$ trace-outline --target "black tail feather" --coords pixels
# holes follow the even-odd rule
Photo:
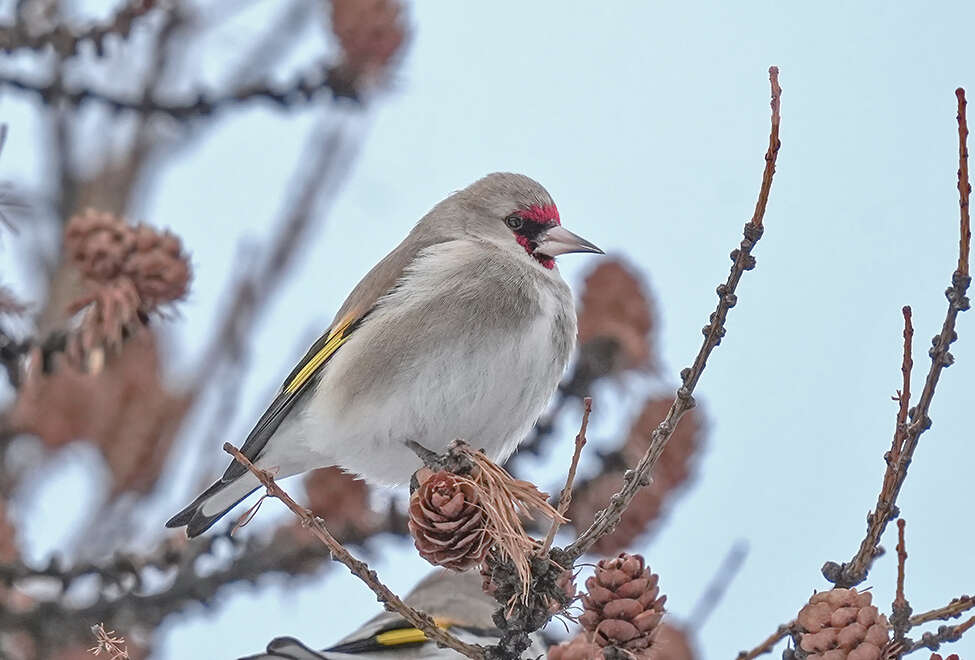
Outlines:
[[[208,516],[203,513],[203,506],[208,500],[219,492],[233,483],[233,481],[218,480],[197,497],[196,499],[166,522],[166,528],[177,528],[185,526],[187,535],[190,539],[198,536],[207,530],[237,505],[257,489],[253,489],[221,511],[213,515]]]

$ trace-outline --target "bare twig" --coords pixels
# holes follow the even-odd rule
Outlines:
[[[971,237],[969,200],[971,189],[969,178],[967,141],[968,133],[966,110],[967,103],[964,89],[959,87],[956,91],[958,106],[957,117],[959,140],[959,158],[958,183],[960,210],[960,235],[958,272],[965,276],[969,275],[969,253]]]
[[[771,126],[768,149],[765,158],[766,162],[759,194],[751,222],[754,227],[762,227],[765,213],[773,179],[778,151],[780,147],[779,133],[780,123],[780,104],[782,91],[778,79],[778,68],[774,66],[769,68],[769,74],[771,89]]]
[[[967,291],[972,279],[967,272],[969,233],[967,229],[967,206],[963,205],[962,212],[959,269],[953,273],[950,287],[944,291],[949,304],[941,332],[933,338],[930,351],[931,364],[917,405],[907,412],[910,420],[902,431],[902,412],[898,414],[898,429],[892,452],[887,457],[888,465],[875,509],[868,517],[867,533],[854,557],[847,563],[826,562],[822,568],[823,576],[838,587],[852,587],[866,580],[873,559],[877,556],[880,539],[889,521],[897,516],[896,500],[904,481],[920,436],[932,425],[928,414],[939,378],[943,370],[955,361],[948,349],[957,338],[955,327],[958,314],[970,308]],[[964,95],[962,91],[959,95],[959,126],[965,126]],[[910,311],[905,309],[905,345],[909,344]],[[960,150],[966,152],[965,133],[959,130]],[[905,368],[909,369],[909,355],[905,352]],[[903,390],[901,396],[901,412],[905,406]]]
[[[926,649],[933,651],[937,651],[942,643],[949,642],[954,642],[960,640],[963,634],[975,626],[975,615],[964,622],[954,626],[949,626],[943,625],[939,627],[936,633],[924,633],[919,641],[915,642],[904,654],[905,655],[919,650]]]
[[[705,590],[695,604],[685,623],[688,629],[699,630],[719,604],[743,564],[748,552],[747,543],[743,540],[738,540],[732,545],[715,574],[711,579]]]
[[[19,21],[12,25],[0,26],[0,52],[10,52],[20,49],[40,51],[49,46],[61,57],[68,57],[76,55],[82,43],[91,42],[98,56],[104,55],[104,46],[107,38],[113,36],[123,39],[128,38],[135,21],[154,9],[169,10],[169,3],[155,0],[131,0],[119,8],[115,13],[106,20],[81,29],[73,29],[63,25],[58,25],[52,29],[38,34],[31,34],[24,23]]]
[[[905,531],[906,521],[901,518],[897,520],[899,540],[897,546],[898,566],[895,598],[892,604],[892,614],[890,618],[890,623],[893,629],[895,642],[902,642],[910,625],[909,621],[912,609],[907,600],[904,593],[905,570],[907,555],[905,540]]]
[[[914,627],[931,621],[940,620],[947,620],[958,617],[962,613],[968,610],[975,608],[975,596],[963,595],[952,600],[948,605],[928,611],[920,613],[910,617],[909,622],[910,627]]]
[[[728,312],[737,302],[735,291],[744,272],[755,267],[755,259],[750,253],[763,234],[763,220],[780,144],[778,137],[780,118],[780,104],[781,88],[778,84],[778,67],[770,67],[769,72],[772,95],[771,107],[772,113],[769,146],[765,157],[766,163],[757,204],[752,219],[744,226],[744,237],[739,247],[731,253],[733,265],[726,282],[717,288],[719,303],[708,324],[703,330],[705,338],[692,366],[681,372],[682,384],[672,405],[665,418],[651,433],[649,447],[634,469],[625,471],[623,488],[611,500],[610,504],[596,515],[592,525],[574,542],[565,551],[573,560],[586,552],[598,539],[614,530],[627,507],[639,490],[649,484],[653,469],[682,416],[694,406],[693,392],[702,374],[708,358],[725,333],[725,323]]]
[[[796,628],[796,621],[793,621],[779,626],[774,633],[757,646],[749,651],[742,651],[736,656],[736,660],[751,660],[771,651],[777,643],[794,632]]]
[[[224,443],[223,450],[230,454],[260,480],[267,490],[269,496],[275,497],[283,502],[319,540],[327,546],[333,558],[343,564],[372,590],[388,610],[398,613],[409,623],[425,633],[427,638],[441,645],[451,648],[469,658],[481,660],[484,656],[482,647],[465,643],[437,625],[432,617],[407,605],[383,583],[378,578],[377,574],[364,562],[354,557],[339,541],[334,538],[325,526],[322,520],[300,505],[276,484],[270,473],[257,467],[235,447],[229,443]]]
[[[572,489],[582,449],[586,444],[586,433],[592,406],[592,397],[585,397],[583,401],[584,409],[580,430],[575,439],[575,446],[565,485],[561,493],[557,509],[559,514],[563,516],[567,511],[572,499]],[[557,532],[561,524],[560,518],[554,518],[551,526],[538,555],[543,557],[551,547]]]

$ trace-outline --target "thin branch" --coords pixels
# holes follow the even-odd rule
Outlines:
[[[591,526],[565,550],[572,560],[582,555],[600,538],[612,532],[626,509],[639,490],[649,484],[653,469],[682,416],[694,406],[693,392],[702,374],[708,358],[726,332],[724,325],[729,311],[737,302],[735,291],[744,272],[755,267],[755,259],[750,253],[763,234],[763,221],[780,143],[778,138],[780,118],[780,104],[781,88],[778,84],[778,67],[770,67],[769,73],[772,95],[771,105],[772,113],[769,146],[765,157],[766,163],[758,200],[753,217],[744,227],[744,237],[739,247],[730,254],[734,263],[726,282],[717,287],[719,302],[708,324],[703,330],[705,338],[692,366],[680,372],[683,384],[678,390],[676,397],[664,420],[652,431],[648,449],[634,469],[625,471],[623,488],[611,500],[609,505],[597,514]]]
[[[774,66],[769,69],[771,92],[771,127],[769,139],[769,146],[765,158],[766,162],[759,194],[751,222],[754,227],[762,227],[773,178],[778,151],[780,147],[779,133],[780,123],[780,107],[782,90],[778,80],[778,68]]]
[[[957,117],[959,140],[959,158],[958,181],[960,212],[960,235],[958,272],[965,276],[969,275],[969,253],[971,237],[969,200],[971,189],[969,178],[967,141],[968,133],[966,110],[967,103],[964,89],[959,87],[956,91],[958,106]]]
[[[948,349],[957,338],[955,327],[958,313],[969,309],[970,302],[966,294],[972,278],[968,274],[968,247],[971,239],[967,224],[967,205],[963,205],[959,257],[959,269],[953,273],[950,286],[945,291],[948,305],[945,319],[940,333],[934,337],[928,353],[931,359],[931,364],[917,405],[908,411],[909,421],[901,432],[902,414],[898,415],[898,435],[904,435],[900,443],[896,435],[892,452],[887,457],[888,465],[875,509],[868,517],[867,533],[854,557],[847,563],[826,562],[821,569],[824,577],[838,587],[852,587],[866,580],[873,559],[877,556],[880,539],[889,521],[897,516],[896,500],[904,481],[920,437],[931,425],[929,411],[942,370],[954,363],[954,358]],[[959,95],[959,127],[966,126],[963,90]],[[960,152],[967,153],[965,142],[967,130],[959,129]],[[909,309],[905,310],[905,344],[910,343],[907,335],[909,323]],[[905,350],[905,364],[909,369],[907,352]],[[901,391],[901,411],[905,406]]]
[[[975,607],[975,596],[963,595],[952,600],[948,605],[928,611],[914,615],[909,620],[909,626],[914,627],[931,621],[940,620],[947,620],[958,617],[962,613]]]
[[[793,633],[796,628],[796,621],[793,621],[779,626],[774,633],[757,646],[749,651],[742,651],[736,656],[736,660],[752,660],[764,654],[771,652],[776,644],[783,639]]]
[[[926,649],[933,651],[937,651],[942,643],[959,641],[963,634],[975,626],[975,615],[964,622],[954,626],[940,626],[936,633],[925,632],[919,641],[915,642],[904,654],[905,655],[919,650]]]
[[[31,34],[23,22],[18,20],[14,25],[0,26],[0,52],[8,53],[21,49],[44,51],[49,45],[62,58],[77,55],[81,44],[91,42],[98,57],[103,56],[105,43],[108,37],[115,36],[121,39],[128,39],[135,21],[157,8],[166,11],[171,9],[168,2],[157,2],[157,0],[132,0],[122,6],[106,20],[77,30],[61,25],[39,34]]]
[[[37,82],[8,75],[0,76],[0,86],[35,95],[47,106],[59,102],[71,106],[77,106],[90,102],[100,103],[113,112],[134,112],[145,115],[163,115],[178,121],[186,121],[209,116],[233,106],[256,100],[266,100],[281,108],[290,108],[309,103],[325,91],[337,98],[346,98],[359,102],[358,94],[349,87],[334,67],[325,67],[319,70],[303,75],[289,85],[281,86],[261,81],[243,85],[224,94],[209,96],[201,92],[196,94],[191,100],[183,102],[168,101],[153,97],[118,97],[109,93],[87,88],[68,89],[57,80],[46,82]]]
[[[557,509],[560,516],[564,516],[568,509],[572,499],[572,489],[582,449],[586,444],[586,434],[592,406],[592,397],[585,397],[583,401],[584,409],[580,430],[575,439],[575,447],[565,485],[561,493]],[[537,555],[542,556],[547,554],[552,545],[556,534],[561,524],[561,517],[555,517],[542,546]]]
[[[904,591],[905,571],[907,555],[905,539],[905,533],[906,521],[901,518],[897,520],[899,541],[896,547],[898,559],[898,564],[895,599],[892,604],[892,614],[890,618],[890,623],[893,629],[895,642],[902,642],[910,625],[909,621],[912,609],[905,596]]]
[[[711,614],[721,602],[729,587],[741,568],[748,553],[747,543],[743,540],[738,540],[732,545],[714,576],[710,580],[703,594],[699,597],[685,623],[688,629],[700,630]]]
[[[376,595],[388,610],[398,613],[409,623],[425,633],[426,637],[440,645],[451,648],[469,658],[479,660],[484,657],[483,648],[477,645],[470,645],[460,640],[446,630],[439,627],[429,615],[408,606],[384,584],[379,580],[377,574],[364,562],[354,557],[339,541],[334,538],[325,526],[323,521],[308,510],[301,506],[276,484],[270,473],[257,467],[235,447],[229,443],[225,443],[222,448],[256,476],[266,488],[268,495],[282,501],[320,541],[327,546],[333,558],[348,567],[351,573],[361,579]]]

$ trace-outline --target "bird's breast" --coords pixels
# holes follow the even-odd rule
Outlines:
[[[419,464],[402,443],[412,439],[435,451],[442,451],[454,438],[462,438],[496,459],[506,457],[525,436],[556,388],[572,349],[575,335],[575,317],[568,288],[560,282],[526,280],[522,273],[507,272],[497,264],[478,262],[465,280],[433,258],[431,265],[413,268],[354,333],[325,369],[309,410],[318,425],[329,436],[321,450],[342,454],[333,458],[340,465],[376,481],[396,483],[406,481]]]

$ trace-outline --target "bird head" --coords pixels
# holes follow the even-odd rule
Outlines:
[[[486,176],[448,198],[442,204],[448,206],[437,217],[461,218],[461,231],[468,236],[488,241],[499,247],[526,255],[546,269],[555,268],[555,257],[566,253],[583,252],[603,254],[594,244],[562,227],[559,212],[549,193],[537,182],[524,175],[509,173],[494,173]]]

